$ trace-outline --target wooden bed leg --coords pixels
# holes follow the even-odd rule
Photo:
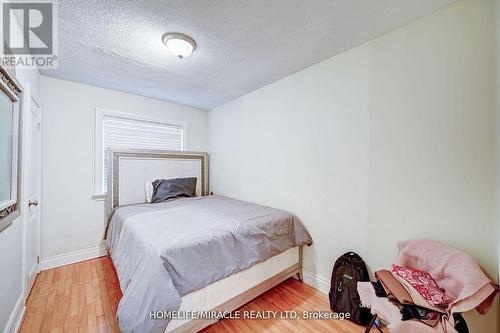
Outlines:
[[[299,259],[300,269],[297,273],[296,275],[298,280],[302,283],[303,283],[303,265],[302,267],[303,259],[303,245],[299,246]]]
[[[303,283],[303,273],[301,268],[300,271],[296,273],[296,276],[298,280],[302,283]]]

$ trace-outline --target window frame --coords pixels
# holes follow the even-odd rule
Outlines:
[[[180,121],[176,121],[167,119],[141,115],[139,114],[122,112],[96,107],[95,112],[94,155],[94,195],[92,195],[92,199],[100,201],[105,199],[108,193],[103,193],[103,175],[104,167],[103,163],[104,135],[103,121],[106,116],[126,119],[134,121],[152,122],[166,125],[182,127],[183,132],[182,139],[182,151],[188,151],[188,128],[187,123]]]

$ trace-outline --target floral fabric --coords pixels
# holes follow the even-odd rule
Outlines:
[[[453,300],[442,287],[441,289],[430,274],[424,271],[393,265],[392,269],[393,273],[405,280],[416,290],[432,305],[437,307],[446,308]]]

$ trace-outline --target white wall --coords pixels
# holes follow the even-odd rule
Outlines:
[[[326,278],[331,272],[331,262],[341,252],[355,248],[365,254],[366,236],[366,208],[368,203],[369,139],[369,114],[368,109],[370,90],[369,72],[370,66],[370,45],[364,45],[349,52],[307,69],[214,110],[210,111],[211,190],[217,193],[291,210],[303,220],[313,237],[315,244],[310,251],[305,251],[305,268]]]
[[[4,274],[0,274],[0,331],[3,332],[8,323],[11,328],[15,319],[9,320],[11,316],[16,316],[15,312],[18,311],[18,301],[23,302],[24,289],[23,260],[23,230],[22,217],[18,217],[9,227],[0,233],[0,267],[3,267]]]
[[[492,0],[464,0],[342,54],[283,79],[211,111],[209,121],[209,137],[211,157],[211,191],[289,210],[298,215],[312,234],[315,244],[305,250],[304,265],[306,270],[328,280],[335,259],[349,249],[361,254],[373,270],[388,267],[397,253],[396,241],[404,239],[422,237],[437,239],[458,247],[476,256],[493,277],[497,276],[495,211],[495,146],[494,9]],[[495,310],[486,317],[467,316],[473,332],[495,332],[496,328]]]
[[[91,199],[94,189],[94,134],[95,108],[98,107],[123,112],[132,113],[188,123],[188,150],[207,151],[207,126],[208,116],[207,111],[179,105],[158,100],[77,83],[41,76],[41,90],[43,113],[43,138],[42,143],[43,155],[42,196],[43,200],[42,211],[42,262],[54,256],[95,248],[101,246],[105,227],[104,212],[104,202]]]
[[[12,224],[0,233],[0,267],[2,267],[2,272],[0,275],[0,332],[4,332],[4,330],[13,330],[21,313],[25,298],[25,273],[23,268],[24,260],[23,244],[24,238],[24,227],[23,223],[24,215],[22,215],[14,220]],[[39,74],[38,70],[28,70],[18,69],[15,76],[25,89],[29,84],[32,92],[33,90],[36,94],[39,90]],[[19,193],[20,207],[26,207],[26,202],[23,201],[23,192]],[[20,146],[20,154],[24,150],[24,146]],[[20,110],[21,114],[27,111],[22,108]],[[21,185],[24,179],[23,174],[21,174]]]

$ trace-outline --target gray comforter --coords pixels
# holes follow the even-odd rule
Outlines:
[[[294,246],[312,243],[311,237],[297,218],[288,212],[220,196],[179,199],[164,203],[127,206],[118,208],[113,215],[108,233],[107,245],[117,271],[123,296],[118,307],[119,328],[124,332],[163,332],[168,322],[164,320],[150,320],[150,311],[173,311],[179,309],[182,296],[211,284],[232,274],[246,269]]]

